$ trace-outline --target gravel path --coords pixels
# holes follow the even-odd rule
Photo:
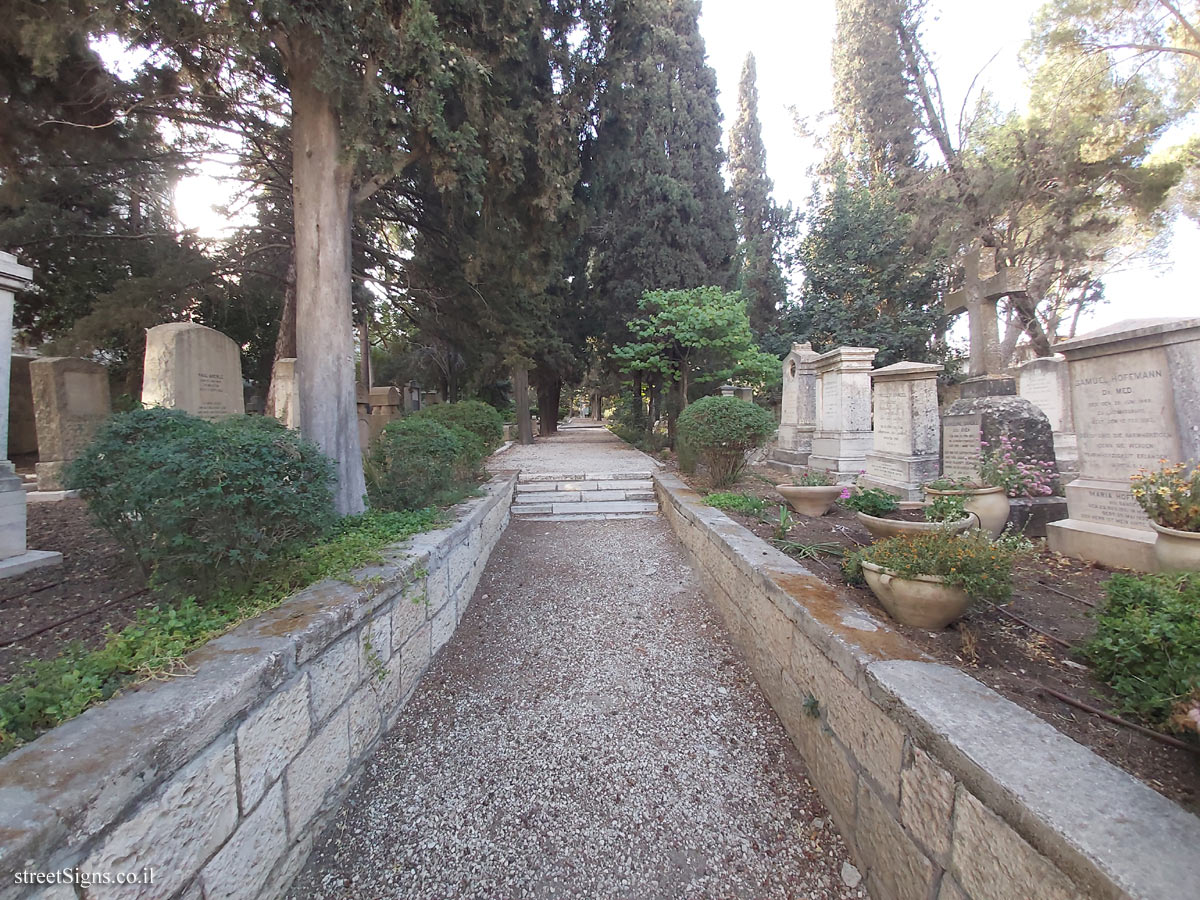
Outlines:
[[[843,883],[846,848],[803,774],[802,763],[702,593],[678,543],[661,518],[617,522],[547,523],[513,521],[497,548],[458,631],[444,648],[292,887],[291,898],[405,898],[507,900],[550,898],[645,900],[652,898],[862,898],[866,893]],[[534,464],[557,469],[571,437],[519,449],[544,453]]]
[[[651,471],[660,465],[650,457],[618,439],[604,427],[592,426],[562,426],[558,435],[545,438],[538,437],[533,445],[525,446],[517,444],[490,459],[487,465],[494,471],[518,469],[525,472],[571,474],[582,474],[596,472],[618,472]]]

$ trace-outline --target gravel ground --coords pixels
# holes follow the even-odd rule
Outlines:
[[[570,474],[583,474],[597,472],[618,472],[651,471],[660,465],[653,459],[621,441],[605,428],[593,426],[562,426],[558,435],[545,438],[538,437],[533,445],[523,446],[517,444],[488,460],[488,467],[496,471],[518,469],[525,472]]]
[[[544,523],[514,521],[497,546],[477,593],[458,630],[427,674],[291,889],[292,898],[589,898],[862,898],[866,893],[842,880],[848,852],[803,773],[802,762],[727,636],[666,524],[658,518],[624,522]]]

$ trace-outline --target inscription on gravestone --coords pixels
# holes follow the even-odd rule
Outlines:
[[[948,477],[978,480],[982,446],[981,448],[982,414],[943,416],[943,457],[942,472]]]
[[[912,408],[908,395],[908,385],[903,383],[876,386],[874,396],[874,450],[905,455],[912,453],[912,433],[913,429]]]

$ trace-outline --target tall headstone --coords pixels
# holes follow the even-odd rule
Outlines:
[[[903,500],[923,500],[922,484],[937,477],[940,460],[940,426],[937,392],[937,376],[943,369],[941,365],[910,362],[900,362],[872,371],[872,449],[866,454],[865,473],[858,481],[859,486],[884,489]]]
[[[111,414],[109,382],[107,368],[93,361],[67,357],[47,357],[34,360],[29,366],[38,437],[39,461],[36,467],[38,491],[57,491],[65,489],[64,479],[66,468],[90,443],[97,429]]]
[[[415,381],[410,381],[405,385],[404,394],[404,412],[411,412],[419,411],[421,407],[421,402],[422,392],[420,386]]]
[[[1064,484],[1078,475],[1078,448],[1071,407],[1071,392],[1066,360],[1060,353],[1052,357],[1045,357],[1032,360],[1019,366],[1017,378],[1019,395],[1033,404],[1046,414],[1052,428],[1055,456]]]
[[[10,461],[0,459],[0,578],[16,576],[39,567],[61,564],[63,555],[57,552],[31,550],[27,548],[26,492]],[[26,288],[31,283],[33,274],[31,269],[18,263],[16,257],[0,251],[0,346],[6,351],[0,354],[0,405],[0,446],[8,448],[8,401],[10,390],[10,373],[11,357],[8,350],[12,345],[13,334],[12,323],[15,293]]]
[[[8,459],[12,460],[19,456],[34,454],[38,453],[38,443],[33,403],[32,386],[29,367],[32,360],[37,357],[14,354],[10,360],[10,378],[8,424]]]
[[[852,483],[865,468],[866,454],[872,447],[871,414],[871,381],[872,363],[878,348],[840,347],[817,356],[813,363],[816,375],[817,427],[813,435],[809,467],[831,473],[839,482]]]
[[[180,322],[156,326],[147,330],[142,402],[146,406],[180,409],[202,418],[213,420],[245,413],[240,351],[235,342],[216,330],[194,323]]]
[[[1148,571],[1155,569],[1153,546],[1156,535],[1130,492],[1130,477],[1141,468],[1160,469],[1162,460],[1200,462],[1200,318],[1129,320],[1056,346],[1066,359],[1071,386],[1072,413],[1078,437],[1080,475],[1066,487],[1069,518],[1048,526],[1049,547],[1062,553],[1087,560]]]
[[[374,441],[388,423],[400,418],[402,409],[402,397],[400,389],[394,386],[374,387],[369,390],[370,414],[369,424],[370,428],[370,440]]]
[[[816,423],[816,376],[815,361],[819,356],[807,342],[793,344],[791,351],[783,361],[781,419],[775,447],[771,451],[771,461],[784,468],[798,470],[808,465]]]
[[[276,361],[272,373],[273,382],[270,393],[270,406],[265,413],[275,418],[290,429],[299,430],[300,424],[299,384],[296,375],[296,358],[283,358]]]

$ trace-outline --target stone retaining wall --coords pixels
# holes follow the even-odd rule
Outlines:
[[[692,558],[729,629],[808,766],[809,773],[851,849],[872,896],[878,900],[1060,900],[1067,898],[1160,898],[1166,900],[1200,897],[1200,820],[960,670],[931,661],[884,622],[719,511],[702,505],[701,498],[673,474],[654,474],[661,509]]]
[[[350,579],[316,584],[188,656],[191,675],[143,685],[68,722],[0,761],[0,898],[155,898],[191,900],[279,897],[305,861],[326,819],[461,619],[493,547],[507,524],[516,475],[497,475],[486,485],[485,496],[459,505],[454,525],[414,537],[383,552],[384,563],[357,571]],[[85,888],[20,886],[13,876],[22,871],[49,872],[77,867],[83,873],[128,873],[153,867],[153,885],[95,885]]]

